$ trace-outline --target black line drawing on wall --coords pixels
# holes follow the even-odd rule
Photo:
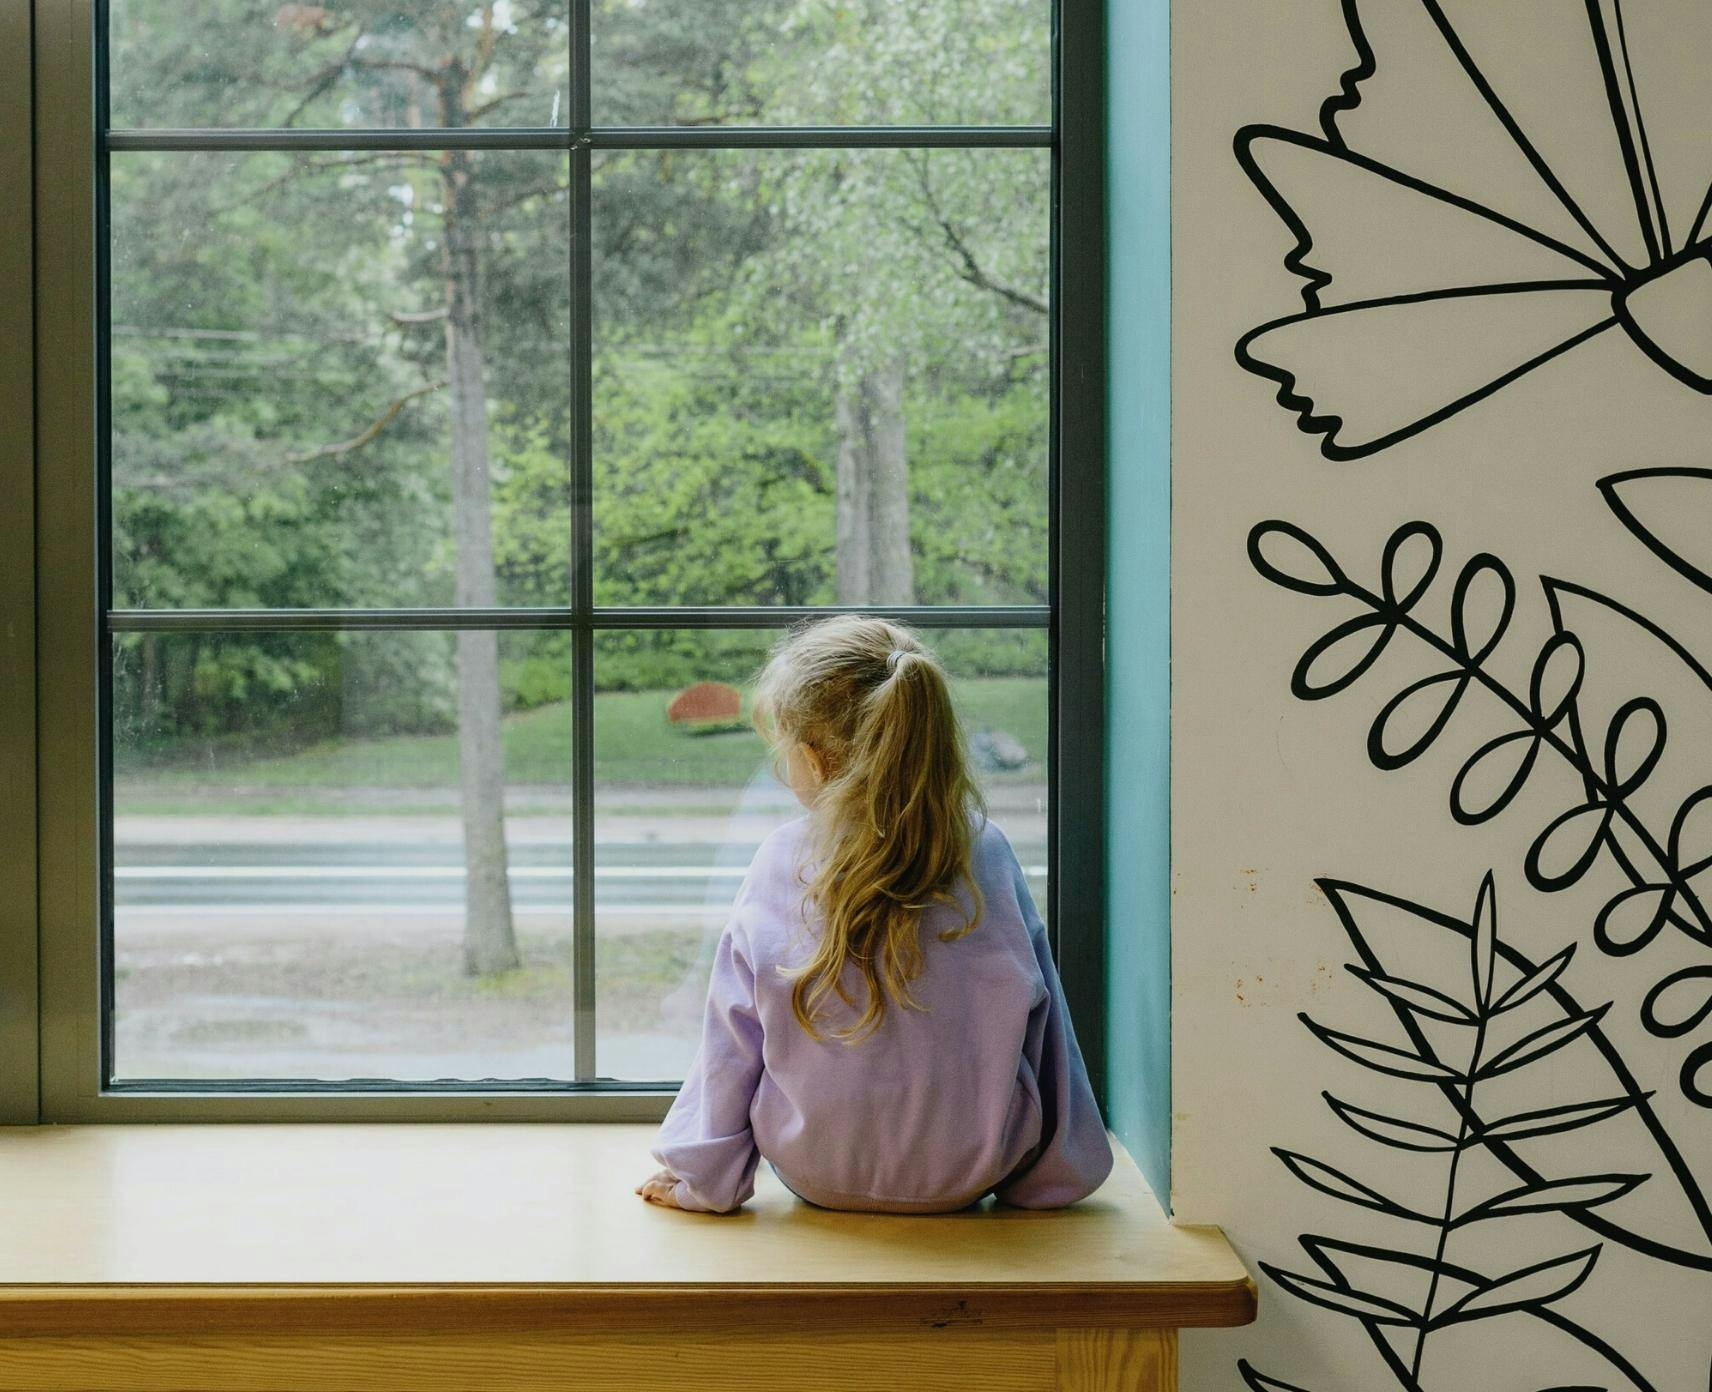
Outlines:
[[[1368,674],[1400,635],[1422,644],[1437,669],[1405,686],[1385,703],[1367,730],[1367,757],[1381,771],[1402,770],[1434,746],[1473,690],[1495,704],[1507,727],[1469,752],[1449,787],[1449,809],[1454,821],[1471,828],[1493,820],[1512,805],[1547,756],[1574,771],[1583,799],[1564,808],[1535,835],[1523,866],[1530,885],[1546,894],[1575,887],[1604,859],[1619,868],[1624,886],[1606,900],[1592,927],[1592,939],[1607,956],[1628,957],[1648,949],[1668,926],[1707,952],[1703,960],[1662,971],[1639,1004],[1640,1023],[1654,1037],[1680,1039],[1712,1018],[1712,784],[1650,799],[1667,817],[1662,829],[1640,802],[1660,770],[1670,732],[1664,708],[1653,695],[1630,694],[1597,710],[1585,695],[1590,663],[1568,609],[1631,627],[1670,656],[1712,702],[1712,674],[1665,631],[1618,601],[1569,581],[1540,577],[1555,629],[1536,650],[1526,694],[1512,689],[1489,665],[1509,633],[1516,597],[1515,581],[1504,563],[1488,552],[1473,556],[1461,567],[1451,588],[1449,634],[1420,618],[1419,610],[1440,573],[1444,550],[1439,532],[1424,520],[1405,523],[1384,544],[1377,590],[1356,583],[1316,538],[1288,521],[1272,520],[1255,525],[1247,540],[1251,563],[1268,581],[1299,594],[1354,601],[1360,612],[1336,624],[1308,647],[1290,677],[1291,694],[1310,702],[1337,696]],[[1712,1038],[1693,1044],[1682,1061],[1678,1081],[1684,1095],[1699,1106],[1712,1108]],[[1712,1211],[1699,1205],[1703,1229],[1712,1238]]]
[[[1598,1387],[1657,1392],[1652,1383],[1612,1343],[1558,1307],[1591,1276],[1605,1244],[1524,1257],[1496,1275],[1451,1259],[1451,1246],[1473,1228],[1555,1211],[1643,1252],[1653,1245],[1608,1215],[1632,1192],[1664,1181],[1650,1172],[1575,1170],[1577,1144],[1589,1130],[1643,1122],[1658,1135],[1650,1102],[1600,1028],[1606,1006],[1584,1007],[1560,983],[1574,944],[1537,963],[1500,939],[1496,890],[1489,872],[1468,920],[1349,882],[1319,880],[1358,958],[1346,968],[1381,997],[1400,1028],[1401,1042],[1386,1042],[1336,1030],[1303,1013],[1300,1021],[1323,1043],[1362,1068],[1415,1085],[1398,1091],[1398,1114],[1359,1107],[1327,1091],[1321,1095],[1334,1116],[1378,1150],[1363,1179],[1311,1156],[1279,1147],[1272,1152],[1297,1180],[1320,1193],[1395,1220],[1394,1245],[1350,1242],[1312,1232],[1298,1239],[1317,1272],[1312,1275],[1261,1262],[1271,1280],[1294,1297],[1358,1321],[1397,1387],[1422,1392],[1428,1343],[1472,1322],[1515,1317],[1535,1321],[1536,1342],[1549,1341],[1560,1362],[1600,1381],[1574,1384],[1582,1392]],[[1512,1096],[1526,1094],[1526,1071],[1577,1048],[1587,1093],[1541,1108],[1488,1098],[1497,1079],[1507,1078]],[[1436,983],[1396,974],[1386,955],[1410,936],[1432,940]],[[1400,1152],[1437,1161],[1420,1193],[1399,1189],[1403,1168],[1385,1159]],[[1470,1180],[1471,1157],[1491,1154],[1522,1183]],[[1242,1362],[1238,1368],[1252,1392],[1307,1392]],[[1683,1181],[1680,1158],[1661,1150],[1665,1165]],[[1467,1386],[1465,1371],[1438,1386]]]
[[[1698,587],[1712,593],[1712,469],[1656,467],[1630,470],[1600,478],[1597,485],[1611,511],[1654,555]]]
[[[1440,743],[1458,713],[1481,701],[1488,721],[1470,750],[1456,752],[1447,801],[1455,823],[1480,828],[1515,807],[1550,805],[1523,858],[1529,886],[1550,895],[1587,881],[1599,906],[1591,921],[1570,916],[1551,951],[1532,960],[1499,938],[1491,873],[1467,922],[1349,882],[1318,880],[1359,958],[1348,968],[1383,998],[1404,1037],[1401,1044],[1301,1019],[1324,1045],[1373,1073],[1399,1080],[1399,1097],[1375,1111],[1323,1094],[1334,1115],[1365,1139],[1398,1150],[1447,1156],[1442,1209],[1291,1150],[1273,1151],[1300,1182],[1403,1223],[1436,1225],[1433,1255],[1306,1232],[1299,1240],[1319,1276],[1260,1263],[1277,1287],[1358,1320],[1399,1388],[1427,1392],[1421,1366],[1427,1341],[1447,1338],[1467,1305],[1536,1319],[1527,1364],[1568,1372],[1548,1392],[1655,1388],[1609,1339],[1553,1307],[1592,1278],[1605,1242],[1676,1267],[1712,1273],[1712,1202],[1645,1089],[1605,1031],[1612,1000],[1584,1007],[1559,980],[1587,934],[1606,959],[1630,961],[1674,935],[1682,950],[1626,1002],[1650,1036],[1675,1041],[1712,1019],[1712,787],[1696,780],[1704,738],[1667,763],[1669,737],[1701,705],[1712,720],[1712,674],[1668,632],[1616,599],[1570,581],[1540,576],[1552,630],[1515,654],[1516,580],[1500,558],[1481,552],[1462,563],[1448,587],[1448,623],[1424,617],[1445,567],[1441,534],[1424,520],[1402,524],[1384,542],[1375,585],[1359,584],[1315,536],[1278,518],[1250,529],[1248,557],[1261,576],[1290,592],[1356,609],[1308,645],[1289,678],[1292,694],[1306,702],[1331,699],[1380,669],[1385,653],[1412,648],[1417,666],[1369,720],[1364,752],[1380,771],[1404,770]],[[1615,516],[1658,557],[1710,590],[1696,508],[1712,506],[1712,470],[1640,468],[1606,476],[1598,485]],[[1454,1232],[1521,1212],[1509,1200],[1531,1194],[1562,1201],[1543,1205],[1604,1240],[1600,1245],[1540,1256],[1501,1278],[1447,1256]],[[1490,1102],[1501,1076],[1575,1048],[1574,1077],[1613,1079],[1588,1097],[1539,1109]],[[1466,939],[1474,955],[1466,986],[1445,971],[1396,966],[1401,947],[1431,926]],[[1514,1180],[1494,1212],[1459,1197],[1472,1152],[1495,1159]],[[1701,1039],[1681,1061],[1677,1082],[1687,1101],[1712,1107],[1712,1039]],[[1454,1127],[1398,1112],[1416,1083],[1434,1083],[1455,1110]],[[1582,1132],[1597,1125],[1625,1164],[1591,1169],[1574,1162]],[[1237,1367],[1251,1392],[1306,1392],[1241,1361]],[[1374,906],[1401,912],[1412,928],[1381,942]],[[1503,1014],[1536,1011],[1492,1050],[1487,1033]],[[1447,1359],[1463,1379],[1482,1354],[1466,1350]],[[1525,691],[1497,674],[1524,656]],[[1538,1303],[1485,1299],[1494,1284]],[[1444,1032],[1472,1034],[1472,1048],[1445,1048]],[[1617,871],[1615,890],[1588,877],[1599,865]],[[1526,800],[1548,766],[1559,779]],[[1569,1338],[1547,1348],[1539,1325]],[[1411,1271],[1428,1285],[1397,1285]],[[1508,969],[1495,986],[1493,961]]]
[[[1251,528],[1248,559],[1266,580],[1340,611],[1294,666],[1289,689],[1306,702],[1389,681],[1361,717],[1373,767],[1444,788],[1454,824],[1522,830],[1515,853],[1527,882],[1560,916],[1498,934],[1492,874],[1466,920],[1347,881],[1320,881],[1353,948],[1373,1024],[1354,1032],[1302,1016],[1317,1039],[1367,1080],[1355,1103],[1323,1093],[1335,1117],[1381,1155],[1375,1163],[1274,1148],[1295,1179],[1378,1227],[1358,1241],[1308,1231],[1298,1239],[1312,1267],[1261,1266],[1282,1291],[1356,1322],[1400,1389],[1463,1387],[1501,1349],[1511,1386],[1555,1392],[1652,1392],[1640,1369],[1658,1349],[1603,1328],[1599,1288],[1635,1256],[1697,1274],[1712,1272],[1712,1173],[1664,1125],[1682,1101],[1712,1110],[1712,668],[1668,630],[1615,597],[1566,578],[1539,576],[1549,625],[1523,637],[1514,572],[1490,553],[1446,569],[1441,533],[1424,520],[1398,526],[1384,542],[1376,581],[1358,584],[1309,530],[1276,518]],[[1276,398],[1329,460],[1368,458],[1460,415],[1561,357],[1648,374],[1661,390],[1712,396],[1712,165],[1704,98],[1712,57],[1712,4],[1626,0],[1490,4],[1483,0],[1339,0],[1354,58],[1320,108],[1318,131],[1249,124],[1234,139],[1238,164],[1294,240],[1283,266],[1301,282],[1302,310],[1256,325],[1235,344],[1238,365],[1274,383]],[[1597,484],[1611,514],[1661,562],[1712,595],[1712,467],[1657,467],[1632,455]],[[1242,1361],[1237,1368],[1251,1392],[1305,1392]],[[1519,1103],[1505,1090],[1547,1078],[1553,1105]],[[1596,980],[1607,999],[1578,1003],[1569,982]]]
[[[1357,59],[1321,107],[1318,134],[1258,123],[1239,130],[1234,149],[1242,168],[1297,240],[1283,264],[1302,280],[1303,311],[1255,326],[1235,346],[1240,366],[1277,384],[1276,398],[1332,460],[1368,457],[1459,414],[1525,375],[1615,328],[1668,375],[1696,392],[1712,394],[1712,163],[1697,125],[1646,121],[1649,97],[1701,104],[1704,84],[1693,72],[1712,65],[1712,26],[1658,22],[1656,6],[1626,19],[1623,0],[1532,7],[1551,27],[1551,78],[1531,67],[1541,46],[1504,29],[1506,5],[1465,6],[1454,23],[1441,0],[1341,0]],[[1597,104],[1605,114],[1591,129],[1531,100],[1544,87],[1558,103]]]

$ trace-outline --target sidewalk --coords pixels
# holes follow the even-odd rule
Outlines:
[[[753,844],[802,810],[786,790],[618,787],[602,789],[597,799],[595,835],[596,843],[685,842]],[[411,815],[265,814],[220,813],[117,816],[113,825],[116,844],[248,844],[364,841],[461,843],[462,823],[453,800],[445,813]],[[988,791],[989,812],[1014,840],[1043,841],[1046,835],[1045,784],[1006,784]],[[508,814],[505,827],[510,844],[567,844],[572,836],[572,820],[567,793],[564,813]],[[340,790],[355,801],[367,801],[368,789]],[[543,795],[532,788],[520,796],[539,806]]]

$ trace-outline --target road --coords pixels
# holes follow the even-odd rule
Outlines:
[[[456,845],[442,842],[285,840],[237,845],[228,843],[123,842],[116,851],[116,906],[129,931],[192,917],[219,914],[239,925],[246,914],[335,916],[348,928],[352,913],[385,918],[414,913],[438,915],[461,910],[464,873]],[[596,912],[602,919],[704,920],[727,910],[756,848],[754,843],[602,841],[596,846]],[[513,845],[510,869],[514,907],[521,913],[569,913],[573,879],[569,847],[562,843]],[[1045,846],[1020,841],[1015,844],[1038,900],[1045,892]]]
[[[185,1078],[307,1077],[568,1077],[573,1066],[567,1002],[551,997],[442,993],[432,983],[409,985],[427,957],[454,959],[463,924],[462,846],[455,819],[233,817],[128,819],[116,835],[116,944],[125,968],[118,995],[116,1065],[119,1076]],[[596,842],[595,895],[602,941],[679,933],[708,946],[721,925],[760,840],[779,822],[771,810],[764,815],[609,818]],[[695,1047],[704,964],[688,972],[669,954],[658,963],[646,956],[618,970],[618,998],[606,998],[599,1018],[597,1060],[602,1076],[635,1079],[680,1078]],[[517,926],[540,942],[569,935],[573,881],[569,818],[517,818],[507,826]],[[1038,900],[1045,894],[1044,818],[1017,812],[1008,827]],[[371,1002],[353,1002],[336,984],[350,973],[372,973],[376,961],[404,963],[397,988]]]

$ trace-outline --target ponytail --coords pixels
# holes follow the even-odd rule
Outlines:
[[[816,1021],[833,993],[851,1010],[858,1004],[843,982],[847,967],[854,962],[866,989],[857,1020],[835,1035],[850,1042],[870,1034],[882,1024],[889,997],[903,1008],[921,1009],[909,987],[924,965],[918,929],[922,912],[935,903],[956,903],[956,887],[966,883],[970,895],[962,920],[937,935],[948,942],[973,930],[981,912],[981,898],[970,871],[975,816],[983,806],[968,769],[960,728],[945,675],[935,657],[906,628],[881,620],[841,615],[793,635],[776,651],[761,679],[756,714],[776,740],[798,740],[817,748],[830,770],[812,809],[813,872],[804,898],[822,921],[814,953],[794,974],[793,1013],[806,1032],[819,1039]]]

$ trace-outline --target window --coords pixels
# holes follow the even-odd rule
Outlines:
[[[1034,877],[1091,1061],[1100,1055],[1100,591],[1103,560],[1097,6],[1046,0],[323,0],[113,0],[35,7],[41,1115],[57,1118],[658,1116],[693,1051],[711,948],[755,843],[796,810],[748,723],[746,680],[784,627],[843,607],[891,614],[922,628],[950,665],[988,797]]]

